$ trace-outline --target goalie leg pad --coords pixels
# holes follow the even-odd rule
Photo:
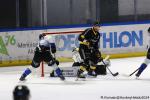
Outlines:
[[[73,58],[72,58],[75,62],[79,62],[80,63],[84,61],[82,60],[80,55],[78,51],[75,49],[71,52],[73,52]]]

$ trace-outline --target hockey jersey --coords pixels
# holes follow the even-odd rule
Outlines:
[[[52,51],[50,52],[55,53],[56,52],[56,48],[55,41],[54,37],[49,35],[45,36],[41,36],[41,35],[40,33],[38,46],[39,50],[44,51]]]
[[[94,47],[96,49],[100,48],[99,47],[99,43],[101,34],[99,32],[95,31],[94,30],[93,28],[90,28],[86,29],[83,33],[79,35],[78,39],[80,42],[80,44],[85,44],[91,46],[89,47]]]

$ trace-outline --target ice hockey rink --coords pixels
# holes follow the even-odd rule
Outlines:
[[[36,77],[32,75],[31,74],[28,78],[27,76],[27,81],[23,83],[18,80],[20,76],[23,71],[27,66],[10,67],[0,68],[0,100],[13,100],[12,96],[12,92],[15,86],[19,84],[23,84],[28,86],[30,90],[31,94],[31,96],[30,100],[149,100],[150,98],[150,67],[146,67],[148,68],[142,73],[141,78],[137,80],[134,75],[130,77],[125,77],[125,75],[128,75],[138,68],[143,61],[145,57],[134,57],[132,58],[111,59],[111,66],[109,67],[113,73],[118,72],[119,72],[119,76],[113,77],[108,71],[108,74],[104,76],[99,75],[97,78],[87,78],[84,82],[83,80],[75,81],[75,77],[66,77],[66,81],[62,81],[58,78],[50,78],[49,76],[41,77]],[[62,63],[64,64],[60,64],[60,66],[69,66],[73,63]]]

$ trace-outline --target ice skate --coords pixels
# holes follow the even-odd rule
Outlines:
[[[26,80],[24,75],[22,75],[19,80],[21,81],[25,81]]]
[[[140,73],[136,73],[138,74],[135,74],[137,80],[139,80]]]
[[[78,70],[77,75],[78,78],[86,78],[84,74],[82,73],[85,73],[81,70]]]
[[[65,80],[65,77],[62,75],[57,76],[63,81]]]
[[[54,69],[50,74],[50,77],[55,77],[54,73]]]
[[[85,80],[87,75],[87,71],[84,71],[83,73],[83,71],[79,69],[77,73],[77,75],[76,82],[78,79]]]

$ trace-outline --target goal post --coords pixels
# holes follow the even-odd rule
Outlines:
[[[44,62],[42,60],[41,65],[41,77],[44,77]]]

